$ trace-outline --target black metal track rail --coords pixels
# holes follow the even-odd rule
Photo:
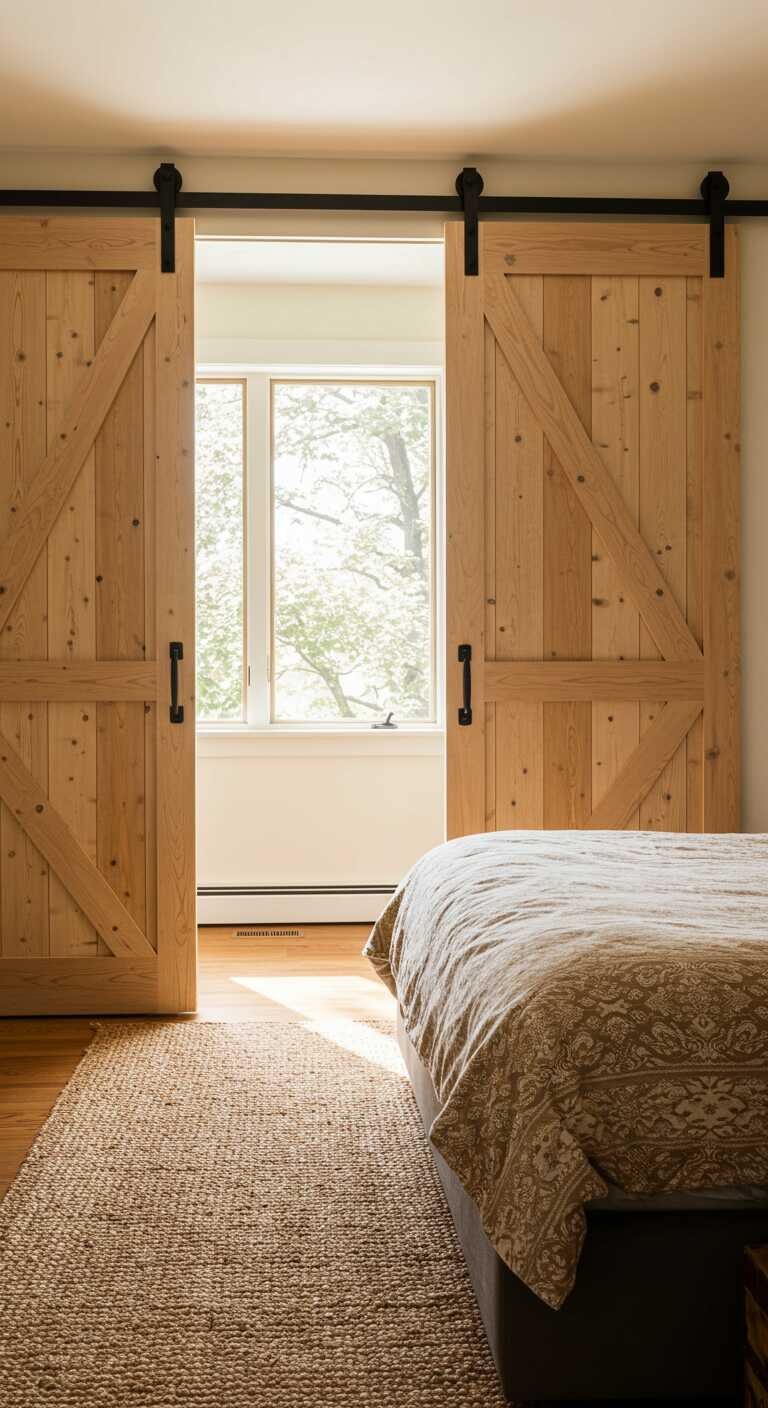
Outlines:
[[[163,163],[154,174],[155,191],[0,190],[0,206],[23,208],[158,210],[161,220],[161,271],[174,272],[174,213],[183,210],[248,210],[459,214],[465,218],[465,273],[470,276],[478,274],[478,221],[498,215],[590,215],[624,217],[693,218],[708,221],[710,231],[710,276],[724,276],[724,228],[726,219],[768,217],[768,200],[728,200],[729,184],[722,171],[710,171],[702,182],[700,198],[693,198],[494,196],[483,195],[483,180],[476,168],[465,167],[456,179],[457,196],[445,196],[236,192],[185,192],[180,173],[173,163]]]

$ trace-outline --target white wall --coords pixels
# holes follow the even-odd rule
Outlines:
[[[419,855],[442,839],[443,741],[440,735],[362,736],[295,735],[247,740],[201,735],[198,742],[199,885],[285,887],[320,885],[333,888],[360,886],[374,893],[332,896],[201,896],[201,922],[293,920],[365,920],[375,917],[386,899],[375,888],[396,884]]]
[[[198,877],[201,888],[363,887],[371,893],[320,895],[200,895],[202,922],[364,920],[375,918],[386,899],[380,888],[394,885],[422,853],[443,839],[443,734],[402,728],[395,734],[367,730],[352,734],[304,731],[254,734],[201,730],[198,739]],[[198,364],[364,365],[370,368],[398,363],[433,367],[442,360],[442,290],[436,287],[201,284],[198,288],[196,315]]]
[[[414,343],[420,350],[419,360],[427,362],[440,357],[443,328],[442,292],[439,288],[418,286],[290,284],[254,285],[200,283],[196,294],[196,328],[199,360],[232,357],[240,344],[251,352],[262,343],[271,355],[282,345],[306,344],[313,354],[326,358],[326,347],[342,344],[338,350],[350,358],[359,344],[367,347],[371,360],[378,360],[376,350],[380,346],[383,354],[395,344]]]

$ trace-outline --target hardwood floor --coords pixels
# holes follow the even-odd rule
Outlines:
[[[238,937],[233,927],[200,929],[200,1007],[195,1017],[181,1020],[258,1021],[301,1021],[337,1017],[362,1019],[393,1016],[394,1002],[361,953],[370,925],[282,925],[274,927],[299,929],[298,938]],[[58,1095],[69,1080],[93,1034],[89,1018],[0,1018],[0,1197],[6,1191]]]

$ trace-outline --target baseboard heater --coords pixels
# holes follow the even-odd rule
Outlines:
[[[392,884],[346,885],[205,885],[198,887],[198,922],[204,925],[231,924],[318,923],[371,922],[377,917],[397,887]]]

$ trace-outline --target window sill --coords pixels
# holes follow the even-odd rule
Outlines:
[[[444,730],[436,725],[416,728],[401,727],[391,730],[293,727],[253,728],[202,725],[197,729],[197,755],[201,758],[258,756],[265,757],[347,757],[442,756],[444,749]]]

